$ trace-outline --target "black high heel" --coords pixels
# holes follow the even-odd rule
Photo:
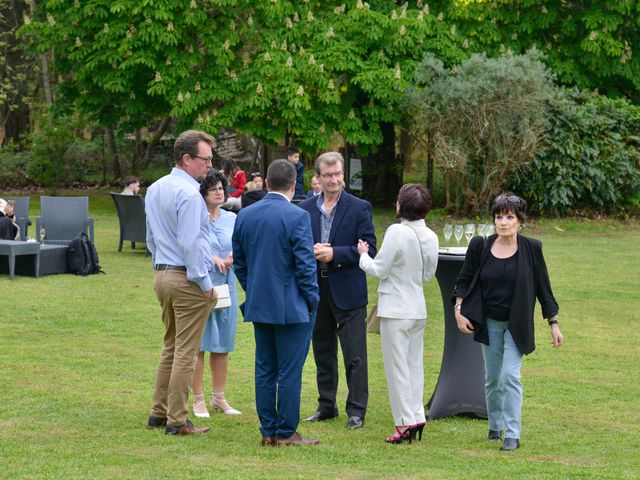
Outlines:
[[[426,424],[426,422],[421,422],[423,423],[416,424],[410,427],[412,432],[412,436],[414,440],[415,439],[417,434],[417,436],[419,441],[423,440],[422,439],[423,430]]]

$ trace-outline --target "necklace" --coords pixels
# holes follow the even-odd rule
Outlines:
[[[213,212],[211,211],[209,211],[209,218],[211,222],[215,222],[219,217],[220,214],[219,209],[220,208],[216,208]]]

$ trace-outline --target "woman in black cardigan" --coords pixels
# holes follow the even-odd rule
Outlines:
[[[453,293],[455,301],[454,311],[459,330],[466,334],[473,334],[476,341],[481,342],[485,366],[485,392],[489,422],[489,440],[502,440],[502,430],[506,433],[501,450],[516,450],[520,445],[522,390],[520,375],[522,356],[530,353],[535,349],[533,316],[536,297],[541,304],[543,316],[550,324],[553,347],[559,347],[564,340],[558,325],[558,307],[552,292],[540,241],[517,235],[526,215],[526,201],[510,192],[497,196],[493,203],[492,212],[497,233],[486,238],[476,237],[471,241]]]

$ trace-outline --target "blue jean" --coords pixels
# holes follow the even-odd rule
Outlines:
[[[489,345],[482,345],[485,369],[485,392],[490,430],[505,430],[505,438],[520,438],[521,428],[522,388],[520,371],[522,363],[522,354],[516,345],[508,329],[508,322],[487,319],[487,328],[489,340]]]

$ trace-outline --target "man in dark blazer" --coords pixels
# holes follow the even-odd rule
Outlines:
[[[314,414],[304,421],[321,421],[336,417],[338,413],[336,398],[338,383],[338,368],[337,351],[339,339],[343,354],[348,392],[346,404],[347,428],[357,429],[363,426],[368,400],[368,381],[365,318],[368,298],[367,291],[366,275],[359,267],[358,240],[362,239],[369,244],[369,255],[374,256],[376,252],[376,240],[372,217],[371,203],[344,192],[344,161],[339,152],[328,152],[317,158],[315,166],[316,175],[322,187],[322,194],[302,202],[299,206],[310,213],[315,257],[318,262],[318,280],[320,291],[320,302],[317,321],[313,333],[313,351],[317,370],[318,406]]]
[[[246,293],[246,301],[241,307],[245,321],[253,322],[256,347],[255,360],[255,388],[257,412],[261,423],[262,445],[305,445],[318,444],[317,440],[305,439],[296,432],[299,423],[302,369],[307,355],[319,299],[311,228],[308,213],[289,203],[294,195],[296,174],[295,167],[286,160],[276,160],[268,167],[267,178],[268,194],[260,201],[239,211],[232,238],[235,274]]]

